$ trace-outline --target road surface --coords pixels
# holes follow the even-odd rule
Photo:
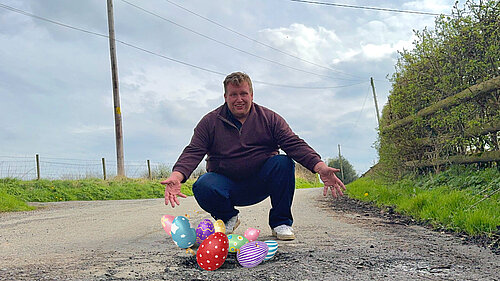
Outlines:
[[[176,246],[163,229],[160,222],[162,215],[188,215],[193,226],[210,216],[199,208],[193,197],[181,200],[181,206],[173,209],[164,205],[163,199],[49,203],[37,204],[43,207],[35,211],[14,213],[0,213],[0,280],[248,280],[500,280],[500,256],[483,247],[465,243],[455,236],[430,230],[422,226],[400,224],[389,219],[354,210],[334,208],[336,201],[330,197],[323,197],[321,189],[297,189],[293,205],[294,223],[297,239],[293,241],[279,241],[278,252],[274,258],[251,269],[240,267],[234,255],[230,255],[222,267],[215,271],[204,271],[197,265],[195,257]],[[267,200],[255,206],[240,208],[242,223],[235,233],[242,234],[249,227],[261,229],[259,240],[273,239],[267,221],[270,204]]]

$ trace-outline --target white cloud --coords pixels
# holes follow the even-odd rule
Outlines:
[[[363,45],[361,46],[364,56],[368,58],[368,59],[377,60],[383,59],[390,56],[391,54],[395,52],[395,48],[389,44],[376,45],[374,44],[366,44],[368,45]]]
[[[260,31],[262,37],[269,41],[275,47],[288,52],[303,59],[318,63],[322,62],[327,54],[334,50],[340,41],[340,40],[333,30],[329,30],[323,27],[319,26],[317,28],[309,27],[300,23],[294,23],[287,27],[283,27],[272,29],[268,28]]]
[[[90,125],[81,125],[79,126],[71,129],[69,133],[76,134],[93,134],[98,133],[96,134],[113,132],[114,128],[113,126]]]
[[[437,13],[450,14],[450,1],[442,0],[425,0],[421,1],[412,1],[404,3],[403,3],[402,7],[409,10],[426,11],[426,12]]]
[[[123,103],[127,106],[129,113],[142,113],[153,110],[163,110],[159,106],[166,102],[169,103],[181,104],[183,107],[187,105],[190,107],[206,107],[211,100],[218,98],[222,100],[222,85],[220,92],[216,92],[207,90],[206,81],[202,80],[186,69],[180,69],[176,67],[152,66],[147,68],[133,71],[121,78],[122,96]]]

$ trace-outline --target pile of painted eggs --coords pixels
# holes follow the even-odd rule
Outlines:
[[[199,246],[196,252],[196,259],[199,266],[203,269],[208,271],[212,271],[220,268],[225,261],[229,253],[236,253],[236,257],[241,266],[248,268],[254,267],[265,261],[270,260],[275,254],[279,245],[275,240],[260,241],[256,241],[261,231],[254,228],[248,228],[244,235],[231,234],[226,236],[224,223],[219,219],[213,224],[210,219],[205,219],[201,221],[196,229],[192,228],[188,218],[184,216],[180,216],[174,217],[169,215],[165,215],[161,218],[161,222],[164,229],[178,247],[192,251],[191,247],[198,243]]]

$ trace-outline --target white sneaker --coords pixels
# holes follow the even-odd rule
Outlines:
[[[230,219],[225,223],[226,231],[226,235],[233,233],[234,231],[240,224],[239,216],[237,215]]]
[[[285,225],[281,225],[276,227],[272,230],[273,237],[274,236],[275,236],[280,240],[294,240],[295,238],[295,236],[293,232],[293,228],[291,226]]]

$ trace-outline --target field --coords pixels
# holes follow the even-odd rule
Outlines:
[[[500,220],[500,171],[496,168],[477,169],[455,166],[444,172],[419,176],[409,176],[397,182],[389,182],[377,176],[366,176],[348,185],[347,195],[355,199],[369,202],[381,208],[390,208],[398,213],[409,216],[420,222],[431,225],[436,228],[465,233],[472,236],[477,235],[483,235],[490,236],[499,234]],[[161,198],[164,194],[164,189],[159,180],[135,179],[115,179],[109,180],[93,179],[71,180],[38,180],[26,181],[5,178],[0,180],[0,212],[32,210],[36,207],[30,206],[28,202],[51,202]],[[296,177],[296,189],[309,188],[321,186],[320,181]],[[182,187],[182,192],[189,196],[193,195],[191,189],[195,180],[190,178]]]
[[[72,201],[109,200],[134,199],[162,198],[164,195],[164,186],[160,184],[160,180],[134,179],[119,179],[105,180],[93,178],[89,179],[73,180],[38,180],[24,181],[17,179],[4,178],[0,180],[0,212],[13,211],[23,211],[32,210],[35,208],[28,205],[28,202],[49,202]],[[311,181],[301,178],[296,178],[296,188],[308,188],[321,186],[318,181]],[[190,179],[183,184],[181,190],[185,195],[192,196],[192,185],[196,180]]]

